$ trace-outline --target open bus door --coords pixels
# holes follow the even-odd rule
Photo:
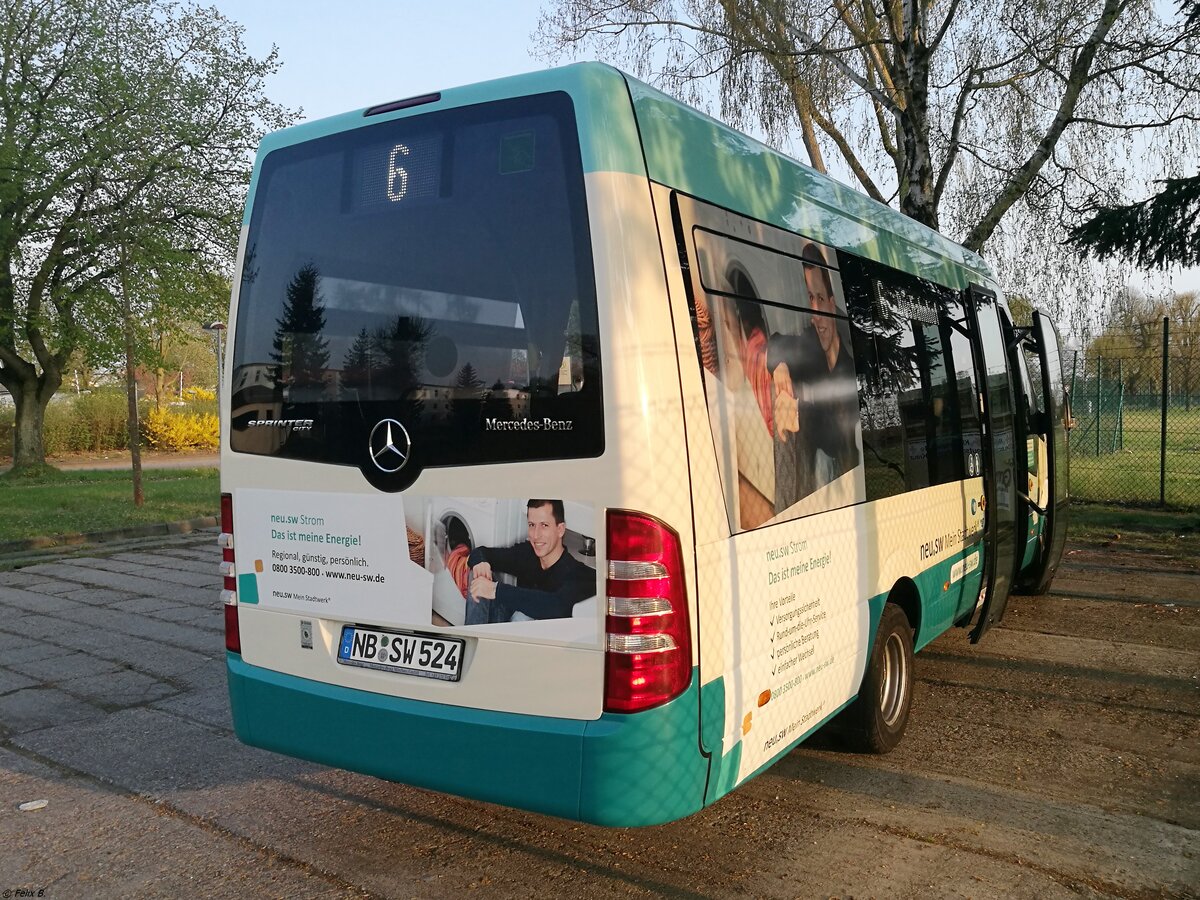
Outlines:
[[[1044,519],[1034,558],[1019,574],[1017,587],[1024,592],[1040,595],[1047,590],[1061,560],[1065,541],[1069,500],[1068,435],[1070,412],[1061,362],[1060,339],[1053,322],[1042,312],[1034,310],[1032,329],[1024,335],[1025,343],[1030,344],[1039,361],[1040,378],[1029,386],[1031,390],[1040,393],[1037,405],[1044,412],[1029,424],[1029,431],[1045,442],[1046,466],[1049,484],[1043,500],[1044,507],[1039,507],[1029,498],[1023,498],[1027,505],[1035,509]]]
[[[1024,536],[1025,522],[1018,523],[1015,395],[1014,388],[1015,373],[1010,372],[1006,323],[994,292],[972,284],[967,302],[969,331],[977,370],[984,435],[982,442],[984,501],[984,561],[983,582],[975,625],[970,634],[971,641],[976,644],[987,631],[1002,618],[1016,571],[1019,534]]]

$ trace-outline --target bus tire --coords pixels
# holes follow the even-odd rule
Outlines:
[[[858,696],[844,712],[844,736],[854,750],[865,753],[882,754],[889,752],[898,745],[906,730],[911,707],[913,674],[913,633],[906,615],[898,605],[888,602],[884,608],[861,687]]]

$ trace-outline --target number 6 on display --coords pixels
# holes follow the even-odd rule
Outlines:
[[[397,144],[392,150],[389,156],[387,183],[387,194],[389,199],[394,202],[404,199],[407,191],[408,181],[408,173],[406,168],[396,165],[399,158],[408,156],[410,152],[408,147],[404,144]]]

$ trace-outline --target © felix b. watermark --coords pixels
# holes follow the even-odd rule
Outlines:
[[[16,898],[43,898],[47,896],[45,888],[5,888],[0,893],[1,900],[16,900]]]

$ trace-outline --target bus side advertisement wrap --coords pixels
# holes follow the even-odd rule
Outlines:
[[[705,721],[723,721],[719,783],[736,783],[749,777],[834,716],[860,690],[882,608],[894,586],[904,580],[915,587],[911,640],[921,646],[940,633],[974,603],[983,512],[978,420],[973,406],[972,354],[950,323],[957,312],[955,293],[928,282],[862,261],[800,236],[694,199],[676,199],[683,247],[692,261],[685,271],[711,438],[731,537],[698,547],[704,675],[725,685],[702,702],[720,704],[721,712],[705,708]],[[727,771],[731,749],[736,748],[736,776]]]
[[[858,505],[826,513],[819,518],[752,531],[736,536],[731,551],[709,556],[698,587],[701,596],[720,598],[729,582],[737,582],[734,603],[716,601],[702,605],[700,619],[722,639],[726,670],[722,673],[723,753],[738,745],[736,785],[829,720],[858,690],[882,606],[894,582],[912,576],[920,593],[926,619],[921,632],[936,636],[952,623],[965,594],[972,602],[978,591],[982,508],[965,485],[937,486],[870,505]],[[919,533],[910,526],[915,516],[923,523]]]

